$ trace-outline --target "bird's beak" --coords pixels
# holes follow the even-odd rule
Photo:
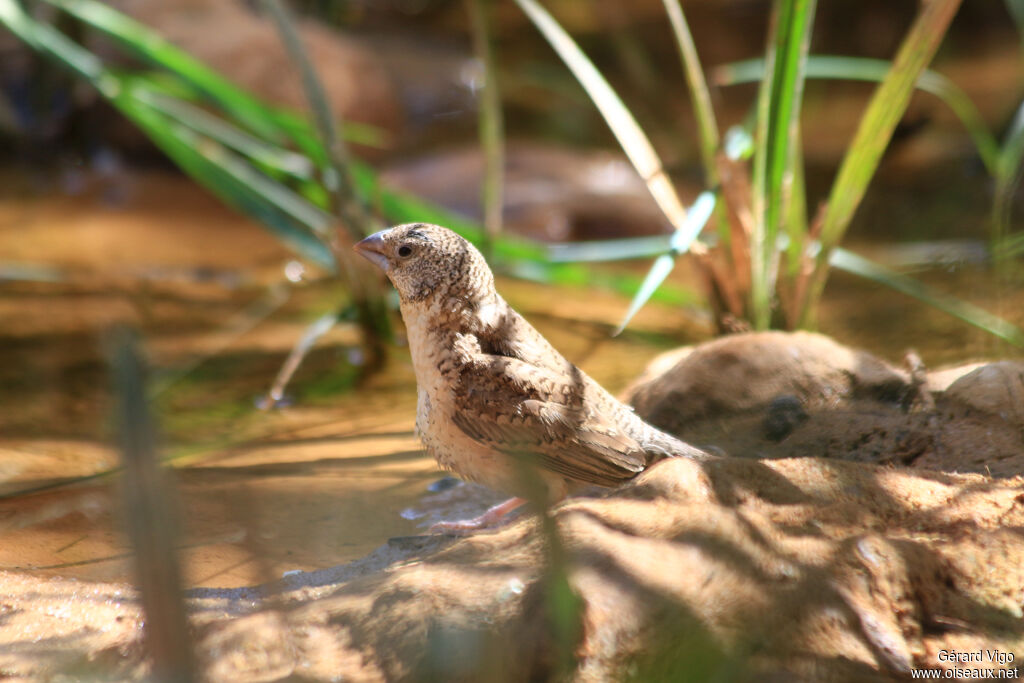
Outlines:
[[[370,235],[353,246],[354,250],[386,272],[388,269],[388,259],[385,252],[385,244],[383,236],[386,230]]]

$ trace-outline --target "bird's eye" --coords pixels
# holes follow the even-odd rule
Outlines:
[[[397,252],[400,257],[408,257],[412,252],[412,248],[407,245],[403,245],[398,248]]]

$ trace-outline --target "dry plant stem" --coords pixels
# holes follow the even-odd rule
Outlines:
[[[363,264],[357,264],[350,248],[356,241],[382,227],[367,211],[356,191],[350,172],[351,161],[347,147],[337,132],[334,117],[321,82],[286,10],[279,0],[262,0],[263,7],[273,18],[288,52],[300,70],[306,95],[327,154],[328,166],[324,179],[333,199],[335,213],[340,217],[340,225],[325,238],[340,269],[345,275],[348,287],[357,310],[366,356],[363,367],[364,375],[381,367],[387,358],[383,337],[388,329],[387,313],[380,279]],[[346,241],[341,238],[342,228],[347,235]]]
[[[750,206],[751,188],[745,166],[741,163],[731,161],[723,154],[718,154],[718,173],[721,181],[722,195],[726,207],[730,233],[729,246],[732,263],[731,271],[735,282],[734,287],[745,300],[750,290],[750,247],[751,235],[754,228],[754,221]]]
[[[359,198],[350,174],[351,160],[347,147],[337,132],[334,113],[329,104],[321,82],[287,11],[279,0],[262,0],[263,6],[273,19],[289,54],[299,70],[317,129],[324,145],[328,161],[330,177],[325,177],[325,182],[334,199],[335,210],[341,219],[353,243],[383,226],[377,226]]]
[[[781,300],[787,313],[787,326],[791,329],[796,329],[799,325],[803,314],[801,307],[807,299],[807,289],[815,271],[815,260],[809,250],[809,245],[819,240],[824,216],[827,206],[826,202],[821,202],[809,227],[800,249],[799,264],[799,271],[794,279],[794,286],[790,298]]]
[[[292,349],[274,380],[266,397],[260,402],[260,408],[266,410],[275,407],[284,397],[285,390],[296,370],[319,338],[333,327],[338,318],[338,313],[332,312],[322,316],[313,325],[309,327],[300,340]]]
[[[705,168],[706,182],[709,187],[718,185],[718,170],[715,157],[719,146],[719,134],[707,84],[691,33],[679,0],[663,0],[665,8],[674,32],[691,97],[700,136],[702,158]]]
[[[550,14],[535,0],[514,0],[537,27],[573,73],[592,99],[661,210],[675,229],[680,230],[684,226],[687,213],[679,196],[660,159],[649,140],[631,113],[606,80],[578,46]],[[689,249],[695,253],[707,250],[699,240],[695,240]]]
[[[693,256],[700,267],[704,277],[708,300],[712,304],[716,332],[726,332],[725,317],[729,315],[735,318],[744,318],[743,297],[737,290],[735,281],[716,259],[714,254],[703,252]]]

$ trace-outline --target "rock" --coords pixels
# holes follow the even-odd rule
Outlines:
[[[760,332],[724,337],[698,346],[672,351],[654,360],[640,378],[624,393],[640,415],[657,426],[712,451],[759,458],[817,456],[865,462],[892,463],[945,471],[973,471],[1010,477],[1024,470],[1024,363],[1007,361],[928,373],[922,367],[912,372],[896,368],[866,352],[847,348],[822,335],[803,332]]]
[[[375,564],[326,584],[318,573],[288,576],[288,582],[254,592],[208,590],[191,603],[203,676],[212,681],[265,680],[551,680],[567,661],[570,681],[675,680],[684,671],[696,679],[765,680],[904,680],[910,669],[951,667],[937,658],[940,650],[1024,652],[1024,535],[1024,480],[940,474],[810,458],[771,461],[725,458],[699,463],[679,458],[659,463],[630,484],[605,496],[570,499],[551,512],[565,560],[552,563],[551,542],[534,515],[489,533],[429,545],[380,571]],[[26,677],[68,675],[68,662],[99,661],[89,670],[137,679],[143,669],[137,604],[123,597],[126,587],[58,581],[29,583],[20,575],[0,574],[7,620],[0,632],[0,665],[6,673]],[[59,595],[68,598],[60,614],[61,656],[30,645],[28,625],[48,618]],[[578,613],[560,611],[563,627],[552,617],[557,605],[578,605]]]
[[[273,23],[249,10],[241,0],[176,0],[172,2],[148,0],[116,0],[114,6],[160,33],[164,37],[243,88],[272,103],[298,110],[309,109],[301,79],[285,49]],[[369,51],[352,38],[311,21],[298,21],[298,30],[326,91],[328,100],[337,116],[344,120],[372,124],[392,133],[397,132],[401,122],[400,107],[389,75]]]
[[[1007,360],[983,365],[960,377],[949,386],[945,393],[948,398],[962,403],[980,412],[998,416],[1012,425],[1024,428],[1024,362]]]
[[[779,394],[796,396],[806,408],[833,406],[845,400],[866,397],[893,402],[900,401],[910,382],[907,375],[865,352],[852,350],[822,335],[806,332],[788,333],[771,331],[726,336],[698,346],[688,353],[668,355],[676,363],[654,376],[648,371],[625,393],[638,412],[659,425],[766,408]],[[653,364],[662,369],[668,361],[655,360]]]
[[[579,150],[556,146],[511,142],[506,151],[504,198],[504,221],[508,229],[541,241],[560,242],[668,234],[672,228],[658,208],[642,180],[623,155],[600,150]],[[480,188],[483,175],[483,158],[478,147],[455,150],[393,165],[381,175],[387,185],[430,200],[465,215],[481,220]]]

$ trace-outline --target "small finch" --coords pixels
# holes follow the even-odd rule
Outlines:
[[[397,289],[418,387],[416,428],[428,453],[444,468],[465,479],[511,495],[527,495],[531,477],[524,477],[524,464],[544,486],[547,501],[556,501],[587,485],[613,487],[631,479],[652,464],[667,457],[682,456],[706,458],[708,454],[648,424],[560,354],[496,292],[493,275],[480,252],[464,238],[443,227],[415,222],[374,233],[354,246],[356,251],[381,268]],[[435,530],[461,533],[493,523],[526,500],[517,496],[473,520],[435,525]]]

